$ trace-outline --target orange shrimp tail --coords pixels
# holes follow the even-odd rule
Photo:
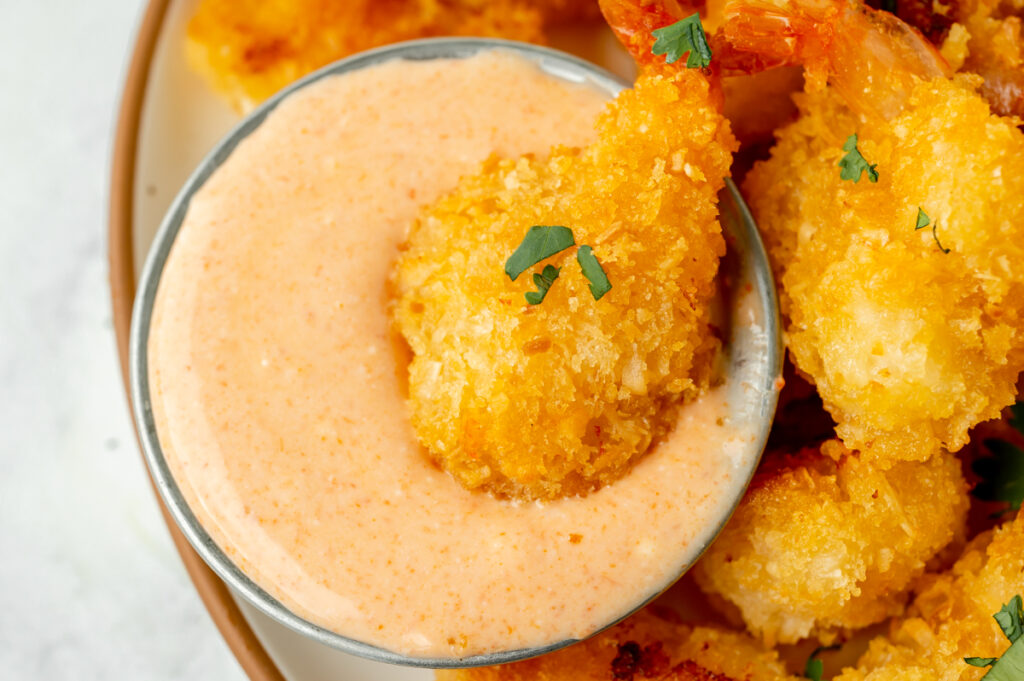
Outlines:
[[[599,0],[599,5],[606,20],[618,39],[644,72],[651,72],[671,76],[686,68],[684,60],[668,64],[664,55],[655,55],[652,50],[655,40],[653,31],[673,24],[704,9],[704,0],[689,0],[685,3],[674,0]],[[710,82],[709,99],[712,106],[721,111],[725,102],[719,76],[720,72],[714,56],[709,67],[701,70]],[[708,37],[713,55],[716,49],[713,35]]]
[[[819,89],[827,83],[836,88],[853,108],[862,113],[890,118],[900,111],[914,79],[948,77],[951,70],[933,45],[916,30],[889,13],[871,9],[853,0],[792,0],[779,6],[763,0],[736,0],[729,5],[719,36],[719,62],[726,74],[748,73],[786,65],[803,65],[808,89]]]
[[[641,67],[664,67],[664,57],[652,54],[652,49],[655,39],[652,34],[653,31],[675,23],[684,17],[684,10],[673,0],[599,0],[599,6],[607,22],[619,41]]]
[[[834,46],[835,32],[842,4],[828,1],[822,3],[798,0],[785,5],[778,5],[760,0],[740,0],[729,5],[719,37],[727,49],[721,50],[723,69],[728,73],[750,73],[782,66],[804,66],[809,84],[813,87],[824,85]]]

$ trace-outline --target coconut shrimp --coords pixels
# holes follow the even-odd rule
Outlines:
[[[631,3],[605,3],[614,28],[632,27],[634,38],[627,42],[645,70],[635,85],[614,99],[596,123],[595,142],[583,149],[555,148],[547,158],[491,159],[476,176],[464,178],[453,192],[423,210],[411,231],[393,275],[396,325],[411,349],[409,399],[412,424],[427,453],[467,488],[523,499],[543,499],[587,493],[622,476],[671,425],[678,406],[708,385],[712,358],[718,345],[709,325],[709,306],[724,242],[717,216],[717,199],[737,144],[719,110],[720,97],[703,70],[684,68],[685,60],[670,66],[652,55],[650,29],[672,24],[676,19],[656,3],[641,9]],[[574,244],[538,263],[514,281],[503,268],[534,226],[570,230]],[[596,259],[610,287],[600,296],[580,264],[585,257]]]
[[[874,639],[856,666],[835,677],[836,681],[979,681],[989,670],[967,664],[965,657],[1000,657],[1011,644],[992,615],[1015,596],[1024,593],[1024,553],[1020,550],[1024,537],[1024,518],[1019,516],[974,539],[951,570],[925,576],[919,583],[914,601],[906,616],[894,622],[888,634]]]
[[[793,643],[810,636],[831,644],[837,635],[874,624],[902,611],[907,591],[934,557],[952,543],[963,547],[968,504],[967,487],[957,458],[945,452],[925,462],[901,462],[887,470],[877,468],[833,440],[793,455],[770,454],[730,522],[695,568],[698,582],[707,593],[738,611],[749,630],[770,643]]]
[[[598,20],[597,0],[375,0],[291,0],[287,2],[264,0],[201,0],[188,26],[187,54],[191,65],[218,91],[224,94],[235,108],[244,113],[281,88],[314,69],[361,50],[415,38],[450,35],[498,37],[544,44],[549,26],[567,22]]]
[[[621,623],[586,641],[538,658],[500,666],[436,672],[436,681],[615,681],[653,679],[664,681],[797,681],[797,677],[790,675],[778,654],[747,635],[714,626],[683,624],[672,611],[656,607],[648,607]]]
[[[770,159],[754,167],[743,188],[763,235],[779,281],[787,344],[796,368],[814,382],[846,446],[885,466],[899,460],[925,461],[944,447],[954,452],[966,443],[971,426],[994,417],[1015,399],[1015,382],[1024,365],[1024,270],[1017,265],[1024,253],[1024,137],[1015,120],[996,116],[978,91],[980,78],[963,75],[949,77],[949,67],[927,39],[892,15],[843,0],[803,1],[777,6],[754,1],[734,4],[721,32],[733,51],[755,55],[765,66],[805,63],[809,90],[797,98],[800,119],[780,130]]]
[[[922,32],[931,42],[939,47],[942,54],[955,70],[981,75],[985,79],[978,90],[998,115],[1024,117],[1024,40],[1022,36],[1022,21],[1024,17],[1024,4],[1019,0],[953,0],[943,3],[920,0],[906,0],[897,4],[894,13],[901,19]],[[877,8],[879,3],[869,0],[868,4]]]

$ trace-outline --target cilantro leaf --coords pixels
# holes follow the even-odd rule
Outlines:
[[[590,283],[590,290],[595,300],[600,300],[612,287],[604,271],[589,245],[582,245],[577,252],[577,259],[580,265],[584,275]]]
[[[921,207],[918,207],[918,213],[916,222],[915,231],[917,231],[926,227],[931,223],[929,216],[925,213]]]
[[[982,479],[971,492],[974,497],[983,501],[1002,502],[1009,504],[1009,511],[1018,511],[1024,502],[1024,450],[1011,443],[1002,440],[989,438],[984,441],[984,445],[993,456],[976,459],[972,464],[972,471]]]
[[[1024,635],[1024,599],[1018,594],[1013,597],[1010,602],[1004,605],[1000,611],[993,616],[1010,642],[1014,643]]]
[[[514,281],[525,271],[543,260],[574,245],[575,243],[572,231],[565,226],[544,226],[536,225],[531,227],[516,250],[507,260],[505,266],[505,273]]]
[[[858,141],[857,133],[849,136],[842,149],[847,152],[837,165],[841,168],[840,178],[844,180],[850,180],[856,183],[861,179],[862,174],[866,171],[870,182],[877,183],[880,174],[876,171],[877,164],[873,165],[869,164],[857,147]]]
[[[538,291],[525,292],[525,297],[528,303],[532,305],[540,304],[544,299],[550,287],[558,277],[561,268],[556,268],[548,264],[540,274],[534,272],[533,279]]]
[[[944,253],[948,254],[951,249],[943,247],[937,235],[937,222],[933,223],[932,222],[927,214],[918,206],[918,213],[915,228],[915,232],[926,227],[931,223],[933,238],[938,248]]]
[[[1020,681],[1024,676],[1024,600],[1018,593],[993,616],[1012,645],[998,658],[966,657],[964,662],[975,667],[992,667],[982,678],[989,681]]]
[[[1020,681],[1024,676],[1024,639],[1018,639],[992,665],[990,670],[982,677],[984,681]]]
[[[712,53],[698,13],[694,14],[674,24],[654,30],[651,34],[656,40],[652,48],[652,53],[656,55],[666,55],[666,64],[672,64],[681,58],[684,54],[689,53],[686,63],[687,68],[705,68],[709,66],[712,57]]]
[[[823,662],[819,659],[813,657],[807,660],[805,668],[804,676],[813,681],[822,681],[822,679],[824,668]]]
[[[804,676],[813,681],[823,681],[824,666],[823,661],[817,657],[823,652],[840,649],[840,645],[818,647],[814,650],[809,657],[805,666]]]

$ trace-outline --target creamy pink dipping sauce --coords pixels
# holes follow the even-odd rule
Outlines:
[[[194,197],[161,279],[148,341],[151,396],[161,446],[189,507],[222,550],[259,585],[298,615],[344,636],[410,656],[451,658],[544,645],[589,635],[665,588],[714,536],[745,480],[751,438],[722,425],[725,406],[718,390],[684,409],[677,429],[621,481],[587,497],[521,505],[464,490],[422,453],[408,420],[387,310],[386,282],[398,248],[420,205],[438,197],[490,155],[545,154],[553,144],[587,144],[607,94],[556,79],[520,57],[498,51],[458,61],[394,62],[319,81],[290,96],[240,145]]]

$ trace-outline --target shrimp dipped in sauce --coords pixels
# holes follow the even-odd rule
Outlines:
[[[743,188],[764,237],[779,281],[787,341],[795,367],[815,383],[845,445],[886,467],[900,460],[926,460],[944,447],[955,452],[967,442],[969,429],[1014,402],[1016,380],[1024,366],[1024,269],[1017,264],[1024,255],[1024,139],[1016,119],[996,116],[979,92],[980,77],[950,74],[947,64],[925,38],[892,15],[843,0],[798,0],[778,6],[753,0],[734,3],[722,32],[733,50],[755,54],[766,65],[805,63],[809,90],[797,98],[800,119],[779,131],[771,159],[754,166]]]
[[[412,424],[427,452],[465,487],[519,499],[543,499],[585,494],[621,477],[673,423],[679,405],[708,385],[717,342],[710,326],[709,305],[716,290],[715,277],[725,246],[717,216],[717,192],[723,187],[737,143],[720,111],[721,100],[710,69],[686,68],[686,57],[672,64],[653,54],[652,30],[672,25],[678,18],[662,6],[608,1],[601,7],[640,63],[643,71],[635,86],[616,97],[596,123],[596,140],[586,148],[554,148],[548,158],[490,159],[476,176],[464,178],[453,192],[421,211],[393,273],[396,326],[410,347],[409,392]],[[691,44],[691,64],[709,65]]]

